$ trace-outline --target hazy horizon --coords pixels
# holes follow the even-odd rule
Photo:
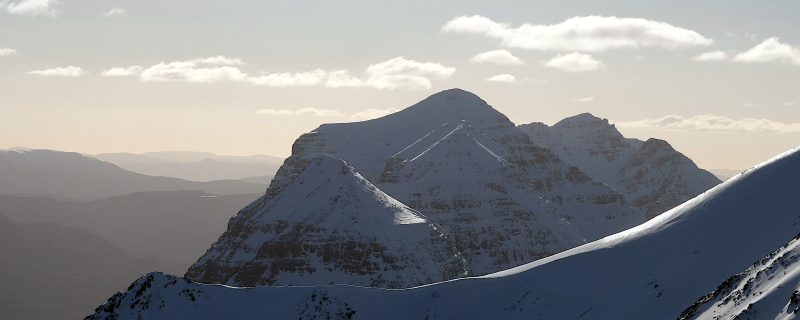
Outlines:
[[[503,4],[464,1],[381,3],[265,3],[254,1],[215,3],[180,1],[154,4],[125,0],[112,2],[90,1],[13,0],[0,3],[0,119],[0,148],[23,147],[61,150],[92,154],[112,152],[198,151],[229,155],[263,154],[286,157],[296,137],[325,123],[370,119],[411,105],[436,92],[455,87],[474,92],[517,124],[535,122],[553,123],[584,111],[612,121],[626,137],[664,139],[706,169],[746,169],[800,144],[800,91],[800,33],[794,16],[800,3],[781,0],[772,6],[741,1],[718,3],[635,1],[615,1],[611,3],[516,1]]]

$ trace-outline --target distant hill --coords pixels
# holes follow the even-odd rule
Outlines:
[[[174,152],[166,151],[139,154],[127,153],[104,153],[89,156],[118,165],[124,169],[147,175],[172,177],[194,181],[237,180],[257,176],[267,176],[272,177],[283,162],[282,158],[264,155],[240,156],[228,156],[202,152]],[[269,181],[259,183],[266,185]]]
[[[35,197],[13,196],[0,196],[0,210],[8,217],[17,222],[52,222],[74,227],[80,227],[109,240],[116,245],[133,254],[151,256],[174,263],[171,272],[183,273],[195,260],[200,257],[225,229],[229,218],[236,214],[239,209],[260,196],[260,194],[247,194],[220,196],[215,196],[199,191],[161,191],[137,193],[112,197],[94,201],[72,201]]]
[[[16,224],[0,214],[0,284],[0,307],[3,319],[80,319],[109,295],[128,285],[131,279],[144,272],[166,269],[174,269],[175,267],[163,261],[131,255],[108,241],[81,229],[52,224]]]
[[[257,184],[236,180],[220,180],[205,182],[197,182],[169,177],[150,176],[126,170],[114,164],[85,156],[77,153],[46,150],[32,150],[30,151],[0,151],[0,194],[8,194],[27,195],[90,200],[145,191],[201,190],[209,193],[223,195],[262,192],[266,187],[262,184]]]

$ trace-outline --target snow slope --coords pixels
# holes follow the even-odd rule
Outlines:
[[[380,191],[343,161],[329,156],[320,155],[311,159],[304,171],[278,192],[270,192],[241,211],[229,222],[228,229],[210,249],[187,272],[186,277],[203,282],[211,282],[242,286],[273,285],[346,284],[388,287],[406,287],[440,281],[467,275],[462,258],[440,227],[428,222],[424,216]]]
[[[729,278],[715,289],[701,298],[682,313],[680,319],[795,319],[800,309],[800,245],[800,234],[787,244],[769,255],[757,261],[743,272],[737,274]]]
[[[642,140],[625,138],[607,119],[602,119],[588,113],[584,113],[563,120],[550,127],[542,123],[530,123],[518,127],[525,132],[537,143],[548,147],[562,159],[578,167],[590,176],[611,186],[624,195],[627,201],[635,207],[645,211],[649,219],[688,200],[722,182],[708,171],[698,168],[690,159],[674,149],[665,141],[657,139]]]
[[[345,286],[232,288],[216,285],[201,285],[161,274],[149,274],[139,279],[126,291],[115,296],[97,309],[91,319],[135,319],[139,316],[145,319],[186,317],[197,319],[262,317],[276,319],[296,318],[309,319],[328,316],[334,319],[675,319],[688,306],[733,274],[745,269],[755,261],[780,247],[795,236],[800,217],[800,151],[792,150],[724,183],[670,211],[642,225],[536,262],[483,277],[458,280],[404,290],[391,290]]]

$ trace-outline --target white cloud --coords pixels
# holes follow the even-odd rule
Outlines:
[[[324,86],[333,88],[348,87],[356,88],[363,87],[369,87],[379,89],[395,89],[399,88],[424,89],[430,89],[432,85],[431,79],[445,79],[450,77],[456,70],[455,68],[447,67],[437,63],[429,62],[421,62],[405,58],[401,56],[368,66],[365,71],[363,77],[355,76],[351,74],[348,70],[338,70],[328,73],[328,78]]]
[[[332,109],[306,108],[292,110],[290,109],[261,109],[256,111],[256,114],[262,115],[273,116],[305,116],[328,117],[340,117],[345,115],[338,110]]]
[[[793,101],[786,101],[781,105],[786,106],[791,106],[795,105],[795,102]]]
[[[16,15],[39,16],[56,16],[57,12],[54,7],[58,0],[19,0],[21,1],[1,2],[0,6],[5,5],[5,9],[8,14]]]
[[[574,17],[553,25],[535,25],[526,23],[514,28],[506,23],[500,23],[479,15],[455,17],[442,27],[443,32],[478,34],[500,40],[506,47],[545,51],[576,51],[593,52],[624,48],[651,48],[676,49],[687,47],[710,45],[714,41],[694,31],[674,26],[667,23],[639,18],[626,18],[595,16]]]
[[[102,71],[101,75],[109,77],[122,77],[135,75],[142,71],[144,67],[138,66],[131,66],[127,67],[115,67]]]
[[[765,119],[748,118],[734,119],[722,116],[706,114],[687,117],[676,115],[670,115],[659,118],[616,123],[617,126],[631,128],[649,128],[688,131],[711,131],[734,132],[747,132],[778,133],[782,134],[795,133],[800,133],[800,123],[787,123]]]
[[[595,97],[591,96],[586,96],[588,97],[583,97],[577,98],[573,101],[580,103],[586,103],[591,102],[595,100]]]
[[[200,58],[189,60],[189,62],[200,64],[216,65],[225,66],[243,65],[244,61],[239,58],[230,58],[220,55],[219,56]]]
[[[65,67],[59,67],[50,69],[29,71],[28,74],[43,76],[49,76],[72,77],[78,77],[85,74],[85,71],[80,67],[70,66]]]
[[[144,82],[168,82],[175,81],[199,83],[208,83],[224,81],[244,81],[248,78],[246,74],[236,67],[226,66],[204,65],[190,60],[188,61],[180,61],[165,63],[163,62],[145,69],[140,74],[140,79]]]
[[[11,56],[19,54],[17,53],[19,52],[15,49],[9,48],[0,48],[0,57]]]
[[[299,72],[264,73],[254,76],[250,75],[238,67],[246,63],[242,59],[218,56],[171,62],[165,62],[143,69],[140,74],[141,80],[145,82],[157,82],[176,81],[202,83],[207,83],[225,81],[240,82],[255,85],[274,87],[299,87],[322,86],[330,88],[360,88],[364,87],[377,89],[418,88],[428,89],[432,87],[431,79],[444,79],[449,77],[455,72],[455,68],[447,67],[437,63],[416,61],[402,57],[398,57],[368,66],[362,75],[355,75],[347,69],[328,71],[321,69]],[[121,67],[107,70],[124,71]],[[116,72],[122,75],[126,72]]]
[[[224,81],[247,81],[251,78],[236,66],[243,65],[243,60],[238,58],[229,58],[222,55],[218,56],[192,59],[184,61],[177,61],[167,63],[163,62],[145,69],[140,72],[140,79],[145,82],[162,82],[177,81],[199,83],[208,83]],[[258,80],[265,83],[270,82],[266,79]]]
[[[572,53],[559,55],[543,63],[545,67],[554,68],[569,72],[586,72],[599,70],[605,66],[603,62],[595,59],[591,55],[575,52]]]
[[[393,108],[381,109],[369,108],[356,113],[351,115],[350,119],[356,121],[361,121],[373,119],[378,118],[400,111],[400,109]]]
[[[700,61],[724,61],[728,59],[728,55],[723,51],[717,50],[718,51],[714,51],[703,53],[693,58],[693,60]]]
[[[491,63],[499,65],[523,65],[524,63],[521,59],[517,57],[512,54],[507,50],[503,49],[494,50],[477,54],[469,60],[473,63]]]
[[[800,65],[800,49],[781,42],[778,37],[773,37],[767,39],[745,52],[740,53],[733,57],[733,61],[752,63],[765,63],[770,62]]]
[[[308,87],[317,85],[323,82],[326,77],[327,73],[320,69],[310,71],[293,73],[274,73],[259,75],[261,76],[247,78],[246,82],[256,85],[260,85],[274,87]]]
[[[486,81],[493,82],[511,83],[515,83],[517,81],[516,77],[510,74],[498,74],[500,75],[495,75],[490,77],[486,79]]]
[[[102,16],[107,18],[110,17],[118,16],[122,16],[127,14],[127,12],[124,8],[116,7],[111,9]]]

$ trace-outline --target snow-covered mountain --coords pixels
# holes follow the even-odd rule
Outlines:
[[[462,277],[468,274],[461,256],[440,227],[427,221],[424,216],[380,191],[343,161],[330,156],[320,155],[309,160],[302,173],[294,177],[276,193],[271,190],[237,214],[229,223],[228,229],[197,263],[190,268],[185,276],[203,282],[214,282],[240,286],[284,285],[344,284],[385,287],[408,287]]]
[[[472,93],[457,88],[437,93],[402,111],[377,119],[361,122],[322,125],[312,132],[303,135],[293,144],[293,152],[278,172],[270,188],[278,191],[294,176],[303,171],[310,158],[318,154],[329,154],[347,161],[379,188],[397,200],[419,211],[448,231],[467,259],[473,275],[486,274],[522,264],[636,225],[644,221],[643,215],[626,204],[620,194],[606,185],[589,177],[576,167],[563,162],[550,150],[535,144],[505,116]]]
[[[96,310],[90,319],[218,318],[241,319],[253,317],[315,319],[512,319],[675,319],[692,303],[759,259],[778,249],[797,234],[800,212],[800,151],[792,150],[756,167],[637,227],[532,263],[483,277],[463,279],[403,290],[391,290],[342,286],[233,288],[217,285],[203,285],[163,274],[151,273],[134,282],[128,290],[114,296]]]
[[[537,122],[518,126],[537,143],[548,147],[563,160],[578,167],[590,176],[607,184],[623,194],[634,207],[643,210],[651,218],[684,202],[722,182],[708,171],[698,168],[693,161],[676,150],[666,141],[655,139],[641,140],[626,138],[606,119],[601,119],[586,112],[563,120],[552,126]]]

